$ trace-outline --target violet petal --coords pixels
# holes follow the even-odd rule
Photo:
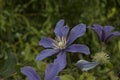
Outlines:
[[[79,37],[84,35],[86,31],[86,25],[84,24],[79,24],[73,28],[72,29],[70,32],[70,35],[68,37],[67,45],[69,45],[75,40]]]
[[[28,66],[21,68],[21,72],[25,75],[26,75],[28,80],[41,80],[39,75],[37,73],[32,67]]]
[[[66,49],[68,52],[78,52],[83,53],[87,55],[90,54],[90,50],[89,49],[86,45],[80,44],[73,44]]]
[[[41,60],[45,59],[45,58],[50,56],[56,53],[57,51],[53,49],[46,49],[40,52],[40,53],[36,58],[36,60]]]
[[[64,25],[64,20],[62,18],[61,20],[57,22],[55,29],[54,28],[55,35],[61,37],[62,35],[62,28]]]

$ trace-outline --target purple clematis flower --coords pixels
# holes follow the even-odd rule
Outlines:
[[[69,28],[66,24],[66,26],[64,26],[64,20],[60,20],[56,25],[54,32],[55,32],[56,38],[55,40],[54,40],[50,38],[44,37],[40,40],[39,44],[45,48],[48,48],[42,51],[41,52],[36,58],[38,60],[42,60],[49,56],[53,55],[54,54],[58,53],[57,56],[57,57],[54,61],[55,64],[59,63],[58,64],[60,65],[59,70],[60,72],[64,67],[65,69],[66,63],[66,54],[64,53],[69,52],[79,52],[83,53],[87,55],[90,54],[89,48],[85,45],[81,44],[72,44],[73,42],[74,41],[79,37],[84,35],[86,31],[86,25],[84,24],[79,24],[73,28],[72,29],[69,34],[68,36]]]
[[[98,24],[94,24],[92,29],[96,32],[100,40],[100,41],[104,42],[108,42],[111,38],[116,36],[120,36],[120,32],[119,31],[115,31],[113,32],[111,31],[115,28],[111,26],[107,26],[103,27],[102,26]]]
[[[56,75],[59,73],[58,69],[59,71],[59,66],[54,64],[49,64],[46,69],[45,73],[45,77],[44,80],[60,80],[60,78]],[[25,75],[27,76],[27,80],[41,80],[40,76],[38,74],[32,67],[28,66],[21,68],[21,72]]]

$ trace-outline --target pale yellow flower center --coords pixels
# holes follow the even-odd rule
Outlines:
[[[65,37],[59,38],[61,37],[57,37],[54,44],[53,45],[55,49],[64,49],[66,46],[66,38]]]

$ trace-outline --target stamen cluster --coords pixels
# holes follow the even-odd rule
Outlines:
[[[104,64],[109,63],[110,59],[109,55],[107,53],[103,52],[100,52],[96,53],[93,57],[93,61],[98,62],[100,64]]]
[[[55,41],[55,43],[53,43],[54,49],[64,49],[66,46],[66,38],[65,37],[59,38],[61,37],[57,37]]]

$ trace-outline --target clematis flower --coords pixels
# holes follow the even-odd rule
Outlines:
[[[70,34],[69,32],[69,28],[66,24],[64,27],[64,20],[60,20],[56,25],[54,32],[55,32],[56,38],[55,40],[47,37],[44,37],[40,40],[39,45],[44,46],[42,47],[46,48],[45,50],[41,51],[39,55],[36,58],[36,60],[42,60],[48,57],[48,56],[52,56],[54,54],[58,53],[57,56],[57,57],[54,61],[55,64],[59,63],[60,65],[60,69],[59,67],[60,72],[64,67],[65,69],[66,63],[66,52],[79,52],[83,53],[87,55],[90,54],[89,48],[85,45],[81,44],[72,44],[77,38],[84,35],[86,31],[86,25],[84,24],[79,24],[73,28],[72,29],[70,32]],[[68,36],[68,32],[69,34]]]
[[[45,77],[44,80],[60,80],[60,78],[56,75],[59,73],[58,68],[59,70],[59,66],[54,64],[49,64],[46,69],[45,73]],[[41,78],[38,74],[32,67],[28,66],[21,68],[21,72],[25,75],[27,76],[27,80],[41,80]]]
[[[106,26],[102,27],[102,26],[98,24],[94,24],[92,29],[96,32],[100,40],[100,41],[104,42],[108,42],[111,38],[116,36],[120,36],[120,32],[118,31],[116,31],[112,32],[113,29],[114,31],[114,27],[112,26]]]

